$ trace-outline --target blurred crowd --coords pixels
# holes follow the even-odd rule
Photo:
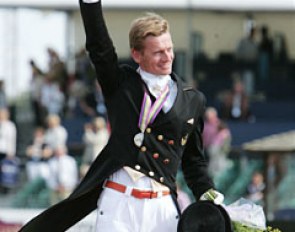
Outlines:
[[[31,89],[31,95],[33,111],[35,115],[35,124],[39,126],[44,126],[46,116],[50,114],[56,114],[63,118],[66,117],[81,117],[79,116],[91,117],[100,116],[106,118],[106,109],[105,109],[103,96],[99,85],[96,80],[93,68],[86,53],[83,49],[76,54],[76,68],[74,74],[69,74],[65,62],[61,60],[57,52],[51,48],[47,48],[49,64],[48,62],[48,72],[41,71],[33,59],[29,62],[32,70]]]
[[[49,191],[48,198],[48,204],[53,204],[65,198],[70,193],[87,171],[91,163],[107,143],[110,132],[108,125],[106,109],[100,87],[95,78],[93,68],[86,53],[83,49],[76,54],[76,70],[74,74],[69,74],[65,63],[54,49],[48,47],[47,51],[48,57],[48,71],[41,70],[33,59],[29,61],[32,73],[30,88],[30,103],[33,114],[32,134],[26,135],[30,137],[29,144],[26,144],[25,154],[20,154],[22,157],[16,155],[18,132],[21,128],[17,128],[16,123],[10,117],[10,110],[4,88],[4,81],[0,81],[0,193],[7,194],[20,187],[20,192],[29,186],[33,186],[37,183],[45,183],[45,187]],[[84,125],[81,144],[83,145],[82,153],[79,160],[70,153],[68,141],[69,133],[62,123],[64,119],[81,117],[87,119]],[[19,186],[21,171],[21,167],[24,167],[26,182]],[[26,198],[31,198],[34,191],[32,188],[31,193],[27,194]]]

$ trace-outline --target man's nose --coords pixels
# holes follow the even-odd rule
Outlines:
[[[165,61],[171,61],[172,60],[172,56],[171,52],[167,51],[163,53],[162,59]]]

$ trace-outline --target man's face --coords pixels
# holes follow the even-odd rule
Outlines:
[[[148,36],[145,40],[143,45],[143,49],[141,51],[131,50],[133,59],[134,59],[144,71],[151,73],[155,75],[169,75],[172,71],[172,63],[174,58],[173,47],[172,41],[170,33],[165,33],[157,37],[153,36]]]

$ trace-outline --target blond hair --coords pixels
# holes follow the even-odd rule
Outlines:
[[[167,32],[169,32],[169,26],[168,21],[159,15],[157,14],[148,12],[143,16],[134,20],[131,25],[131,28],[129,32],[129,44],[131,49],[134,49],[139,51],[143,49],[143,42],[147,36],[159,36]]]

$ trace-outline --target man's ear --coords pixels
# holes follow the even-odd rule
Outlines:
[[[133,48],[131,50],[131,55],[134,61],[138,64],[140,63],[141,56],[140,51],[137,50]]]

